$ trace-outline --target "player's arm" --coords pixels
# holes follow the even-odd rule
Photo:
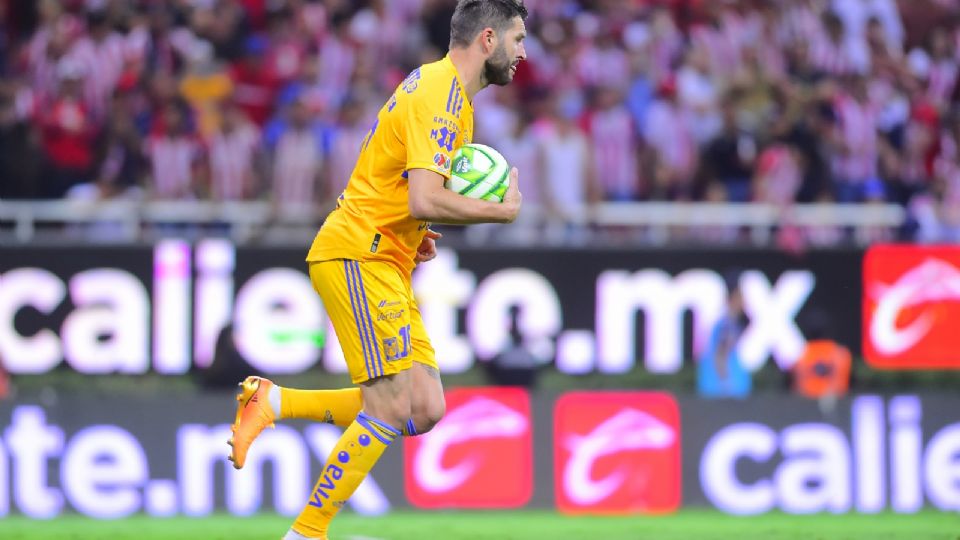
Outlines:
[[[518,189],[518,171],[514,167],[510,172],[510,183],[502,202],[498,203],[469,198],[444,188],[445,177],[432,170],[415,168],[408,171],[409,199],[409,208],[411,216],[417,220],[435,223],[456,224],[497,223],[511,223],[517,218],[521,204],[521,196]]]
[[[441,108],[445,100],[449,103],[450,85],[449,79],[440,84],[424,83],[420,88],[402,95],[394,113],[403,115],[399,122],[400,136],[405,148],[408,189],[408,204],[410,215],[417,220],[438,223],[455,224],[494,223],[508,223],[514,221],[519,211],[521,199],[517,186],[517,169],[511,170],[510,185],[502,203],[477,200],[456,193],[444,188],[445,177],[449,175],[455,140],[463,137],[465,125],[458,112],[451,111],[451,107]]]

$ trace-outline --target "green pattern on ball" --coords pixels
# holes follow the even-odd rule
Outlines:
[[[509,171],[504,171],[504,172],[498,181],[492,185],[492,187],[482,196],[479,198],[489,201],[501,202],[509,185]]]
[[[468,146],[464,146],[459,149],[458,154],[462,157],[468,160],[468,164],[472,164],[474,156],[474,149]],[[455,162],[454,166],[454,170],[457,171],[456,164]]]
[[[482,181],[486,176],[486,171],[472,170],[464,173],[453,173],[456,177],[461,179],[472,184]]]
[[[454,155],[451,167],[451,175],[445,184],[447,188],[461,195],[476,199],[501,202],[509,182],[507,165],[503,157],[495,150],[479,145],[468,144],[458,149]],[[493,174],[501,177],[495,181]]]
[[[486,176],[488,171],[480,170],[473,167],[473,160],[475,156],[476,149],[468,146],[463,146],[460,150],[454,160],[452,168],[452,174],[468,184],[458,191],[459,194],[466,195],[473,191]]]

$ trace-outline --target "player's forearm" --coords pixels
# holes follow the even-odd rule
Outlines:
[[[411,215],[416,219],[434,223],[453,224],[500,223],[507,223],[513,220],[513,214],[506,204],[491,202],[465,197],[444,189],[431,191],[428,196],[417,199],[411,199],[410,206]]]

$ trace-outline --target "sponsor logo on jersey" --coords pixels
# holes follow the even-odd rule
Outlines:
[[[454,130],[449,129],[449,128],[445,126],[438,129],[431,130],[430,137],[437,142],[437,145],[442,149],[444,149],[448,152],[452,152],[454,144],[457,138],[458,133]]]
[[[449,171],[451,166],[451,159],[448,155],[441,152],[437,152],[434,157],[434,162],[438,169],[442,171]]]
[[[420,78],[420,68],[417,68],[408,75],[404,80],[401,85],[404,91],[408,94],[413,93],[418,87],[419,82]]]

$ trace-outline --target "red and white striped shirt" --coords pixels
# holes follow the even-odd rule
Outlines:
[[[202,147],[196,139],[190,136],[169,136],[165,134],[156,134],[148,137],[145,143],[145,152],[151,163],[153,190],[155,197],[159,199],[188,199],[193,198],[194,187],[193,168],[197,160],[201,157]]]
[[[877,177],[878,156],[877,133],[877,111],[875,106],[869,102],[863,103],[847,95],[842,95],[836,100],[835,107],[837,113],[839,134],[842,139],[844,148],[835,155],[833,165],[834,175],[841,180],[851,182],[860,182]]]
[[[542,164],[539,158],[537,142],[533,135],[532,131],[529,127],[521,133],[510,134],[499,142],[503,156],[511,166],[516,167],[522,177],[524,201],[534,204],[538,204],[543,201],[540,193],[541,179],[541,168]]]
[[[622,49],[615,47],[599,47],[591,45],[581,51],[576,60],[577,71],[578,77],[582,83],[592,86],[609,86],[621,88],[626,86],[630,72],[628,58]]]
[[[740,46],[737,40],[722,28],[718,29],[707,25],[699,25],[691,29],[691,36],[694,47],[700,47],[708,54],[710,59],[711,73],[716,77],[728,77],[736,74],[742,64],[741,59]]]
[[[34,34],[27,48],[27,64],[32,89],[38,101],[43,102],[52,98],[56,94],[57,82],[56,70],[58,59],[48,56],[48,49],[53,32],[47,28],[42,28]]]
[[[319,61],[320,63],[319,72],[323,74],[324,86],[330,89],[332,95],[335,96],[336,102],[340,101],[347,92],[354,69],[356,53],[352,46],[333,35],[328,35],[320,45]]]
[[[757,163],[756,178],[756,201],[783,206],[793,203],[801,182],[801,169],[794,155],[788,146],[778,144],[769,147],[760,154]]]
[[[643,132],[646,144],[654,148],[657,153],[660,164],[668,169],[675,177],[690,179],[698,162],[698,150],[689,118],[680,107],[661,100],[652,103],[648,112]]]
[[[280,136],[275,148],[273,172],[274,200],[283,208],[302,209],[311,207],[317,199],[318,191],[318,174],[323,164],[322,143],[310,129],[297,130],[290,128]]]
[[[836,43],[830,39],[825,35],[818,35],[809,45],[809,55],[811,64],[826,74],[836,76],[849,74],[855,72],[854,60],[850,57],[848,49],[843,43]]]
[[[927,97],[935,104],[939,106],[945,106],[951,101],[958,78],[958,66],[956,60],[949,58],[941,58],[931,63],[928,76]]]
[[[948,183],[960,184],[960,142],[953,132],[949,131],[945,131],[940,134],[939,145],[939,152],[934,161],[934,174],[938,177],[943,179]]]
[[[211,138],[208,144],[208,151],[211,180],[211,195],[216,200],[241,200],[251,196],[255,181],[254,168],[254,158],[260,146],[261,141],[260,132],[253,126],[248,124],[239,126],[229,132],[218,131]]]
[[[369,131],[369,122],[350,126],[339,126],[333,135],[330,153],[330,176],[328,180],[330,193],[335,194],[339,193],[346,187],[357,161],[357,156],[363,140]]]
[[[591,143],[595,169],[599,183],[608,197],[618,200],[629,200],[638,196],[637,142],[633,124],[633,118],[625,107],[618,105],[611,108],[592,113],[588,121],[588,130]]]
[[[120,33],[110,32],[102,41],[96,41],[89,36],[82,38],[74,44],[69,54],[73,58],[80,62],[84,69],[85,76],[84,85],[85,100],[95,119],[101,119],[105,116],[106,110],[123,68],[128,46],[126,39]]]
[[[810,2],[788,2],[781,14],[776,32],[780,43],[790,45],[802,42],[812,43],[824,35],[824,30],[821,18],[821,11],[813,7]]]

